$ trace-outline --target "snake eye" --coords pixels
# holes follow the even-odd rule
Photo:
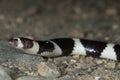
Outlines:
[[[23,45],[26,41],[27,40],[22,40]]]

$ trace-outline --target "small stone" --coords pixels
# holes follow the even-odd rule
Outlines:
[[[22,23],[23,22],[23,18],[21,17],[19,17],[15,20],[19,23]]]
[[[71,64],[76,63],[76,60],[72,59],[70,61]]]
[[[101,60],[96,60],[96,64],[100,65],[101,64],[104,62],[100,59]]]
[[[75,30],[71,32],[70,35],[70,36],[77,37],[84,37],[84,34],[79,31]]]
[[[68,67],[68,63],[66,62],[67,63],[62,63],[62,65],[65,69],[66,68]]]
[[[0,14],[0,20],[5,20],[5,16],[2,14]]]
[[[99,80],[101,78],[99,77],[95,77],[95,80]]]
[[[110,37],[105,36],[107,37],[103,38],[107,41],[110,40]]]
[[[8,73],[7,72],[4,68],[0,66],[0,80],[12,80]]]
[[[61,75],[58,68],[53,64],[49,63],[41,62],[38,66],[38,72],[41,76],[48,77],[57,77]]]
[[[120,69],[120,63],[116,62],[115,65],[116,63],[116,68]]]
[[[79,68],[77,69],[81,68],[81,63],[75,63],[74,69],[75,68]]]
[[[66,60],[67,59],[64,55],[64,57],[60,57],[54,58],[54,62],[57,66],[58,65],[60,64],[65,62]],[[67,62],[66,61],[66,63],[67,63]],[[64,62],[63,62],[63,61],[64,61]]]
[[[115,31],[116,30],[119,28],[119,25],[117,24],[113,24],[112,27]]]
[[[18,67],[20,71],[22,71],[23,72],[28,70],[28,69],[22,66],[20,67]]]
[[[23,73],[27,73],[25,74],[33,76],[38,76],[38,74],[33,71],[32,72],[30,71],[26,71]]]
[[[106,11],[106,14],[109,16],[113,16],[117,15],[118,12],[116,8],[110,8],[112,7],[108,8]]]
[[[90,73],[94,70],[92,68],[88,68],[87,71],[88,72]]]
[[[68,77],[69,78],[62,77],[57,80],[79,80],[74,78]]]
[[[116,66],[116,64],[113,60],[113,62],[110,62],[105,65],[106,68],[113,68],[113,70]]]
[[[73,55],[72,57],[75,59],[79,59],[80,55]]]
[[[45,78],[41,77],[29,76],[23,76],[16,79],[17,80],[47,80]]]
[[[95,77],[95,80],[106,80],[103,78],[99,77]]]
[[[77,15],[78,14],[82,13],[82,8],[81,10],[80,6],[76,6],[74,7],[74,11]]]

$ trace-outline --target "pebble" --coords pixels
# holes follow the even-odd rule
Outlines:
[[[82,32],[75,30],[72,31],[72,33],[71,31],[69,35],[73,37],[82,37],[80,38],[84,37],[84,34]]]
[[[48,77],[58,77],[62,74],[59,72],[58,66],[57,68],[54,64],[45,62],[41,62],[38,66],[38,72],[41,76]]]
[[[4,70],[6,69],[0,66],[0,80],[12,80],[10,76],[6,70]]]
[[[45,78],[41,77],[29,76],[23,76],[16,79],[17,80],[47,80]]]
[[[114,62],[110,62],[106,64],[105,65],[106,68],[110,68],[114,69],[116,67],[116,63]]]
[[[99,77],[95,77],[95,80],[106,80],[103,78]]]
[[[116,62],[116,68],[119,69],[120,69],[120,63]]]
[[[79,63],[75,63],[74,69],[75,68],[81,69],[79,68],[81,68],[81,64]]]
[[[81,14],[82,12],[82,10],[80,6],[75,6],[74,8],[74,12],[77,14]]]
[[[80,55],[73,55],[72,57],[75,59],[79,59]]]
[[[62,66],[65,68],[67,68],[69,64],[65,61],[62,63]]]
[[[0,20],[5,20],[5,15],[1,14],[0,15]]]
[[[76,60],[72,59],[70,61],[71,64],[76,63]]]
[[[95,77],[95,80],[99,80],[101,78],[99,77]]]
[[[76,80],[78,79],[72,78],[66,78],[62,77],[62,78],[57,79],[60,80]]]
[[[95,77],[95,80],[101,80],[101,77]]]
[[[92,68],[88,68],[87,71],[89,73],[90,73],[94,70]]]
[[[60,57],[54,58],[54,62],[57,66],[58,65],[64,62],[65,60],[66,62],[67,57],[63,56],[64,57]]]
[[[20,67],[18,67],[20,71],[24,71],[22,72],[28,71],[28,69],[22,66]]]
[[[113,24],[112,27],[112,29],[117,30],[119,28],[119,24]]]
[[[104,62],[100,59],[98,60],[96,60],[96,64],[100,65],[101,64]]]
[[[23,23],[23,21],[24,21],[22,17],[19,17],[16,19],[17,23]]]
[[[17,80],[76,80],[78,79],[70,78],[63,77],[59,78],[49,78],[41,77],[29,76],[23,76],[16,79]]]
[[[109,7],[106,11],[106,14],[109,16],[116,16],[118,12],[119,11],[115,8],[110,7],[110,9]]]

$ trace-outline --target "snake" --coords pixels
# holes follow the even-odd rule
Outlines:
[[[57,57],[73,55],[80,55],[91,56],[97,58],[104,58],[113,60],[118,61],[120,61],[120,45],[118,44],[117,44],[106,42],[91,40],[76,38],[57,38],[45,40],[37,40],[21,37],[14,37],[9,40],[9,44],[15,48],[16,48],[23,51],[24,52],[28,54],[39,55],[45,57]]]

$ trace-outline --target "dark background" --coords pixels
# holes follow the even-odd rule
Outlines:
[[[120,30],[119,32],[120,10],[120,1],[118,0],[0,0],[0,39],[7,39],[11,37],[20,36],[28,36],[32,37],[36,39],[44,39],[60,37],[77,37],[90,39],[101,40],[105,40],[115,42],[119,42],[120,38],[119,37]]]

